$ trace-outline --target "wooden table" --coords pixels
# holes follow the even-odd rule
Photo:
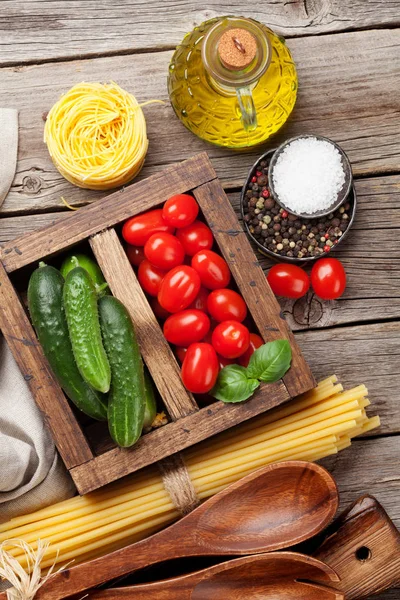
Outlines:
[[[285,303],[284,310],[318,379],[335,372],[348,387],[364,382],[370,390],[371,410],[382,417],[382,427],[327,462],[338,481],[344,505],[366,491],[375,494],[400,527],[400,261],[400,132],[400,0],[255,0],[250,4],[236,0],[225,1],[209,0],[206,9],[193,0],[172,0],[168,2],[149,0],[69,0],[2,0],[0,11],[0,106],[20,109],[20,132],[18,169],[13,185],[0,213],[0,242],[63,218],[67,213],[61,195],[77,208],[95,200],[100,194],[73,187],[60,176],[52,164],[43,141],[43,116],[62,93],[79,81],[115,81],[144,101],[157,97],[167,103],[145,107],[151,149],[140,178],[206,149],[236,209],[243,179],[260,150],[240,154],[207,145],[187,131],[175,117],[169,104],[166,86],[168,64],[173,48],[187,32],[204,20],[222,14],[243,14],[261,20],[286,37],[298,67],[300,87],[298,102],[290,122],[267,148],[293,135],[308,132],[325,135],[340,143],[352,160],[360,206],[351,235],[336,252],[346,267],[349,281],[345,296],[338,301],[322,302],[310,294],[305,300]],[[399,589],[380,596],[386,600],[399,598]]]

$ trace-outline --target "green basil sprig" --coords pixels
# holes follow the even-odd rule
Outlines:
[[[261,381],[271,383],[281,379],[290,367],[292,357],[291,346],[287,340],[282,339],[271,342],[265,344],[259,348],[252,354],[247,368],[237,365],[229,365],[223,368],[220,372],[216,384],[210,393],[213,397],[227,403],[232,403],[245,401],[252,396],[254,392],[259,386]]]

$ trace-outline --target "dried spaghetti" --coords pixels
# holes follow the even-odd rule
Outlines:
[[[148,147],[145,118],[141,107],[134,96],[112,82],[110,84],[90,83],[83,83],[76,85],[60,98],[50,111],[45,124],[44,137],[51,157],[56,167],[67,180],[80,187],[92,189],[105,190],[120,186],[128,182],[138,174],[144,162]]]

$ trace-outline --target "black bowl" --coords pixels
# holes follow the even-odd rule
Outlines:
[[[295,257],[289,257],[277,254],[264,247],[253,235],[250,231],[248,225],[244,219],[244,204],[246,200],[246,194],[247,188],[261,160],[269,160],[275,152],[275,148],[266,152],[258,158],[251,168],[242,189],[240,200],[240,210],[244,228],[247,234],[257,247],[260,252],[265,256],[272,258],[275,262],[283,262],[302,265],[313,262],[332,253],[346,237],[354,221],[357,203],[356,193],[354,184],[351,186],[349,194],[346,200],[351,203],[351,214],[348,227],[341,237],[338,239],[338,243],[329,251],[312,257],[305,257],[300,259]]]

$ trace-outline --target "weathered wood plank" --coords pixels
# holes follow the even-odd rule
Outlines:
[[[377,324],[324,329],[297,333],[296,338],[317,380],[322,379],[335,372],[346,387],[351,387],[358,383],[363,383],[367,386],[372,406],[370,410],[371,414],[379,414],[382,421],[381,429],[373,431],[372,435],[379,433],[392,433],[400,431],[400,374],[399,361],[400,335],[400,322],[390,322]]]
[[[171,51],[96,59],[7,69],[0,69],[0,105],[17,107],[20,111],[20,143],[17,173],[11,191],[2,208],[1,214],[15,215],[28,211],[37,212],[62,208],[61,195],[65,196],[70,202],[79,206],[103,194],[77,188],[65,181],[53,167],[43,140],[43,114],[73,84],[83,80],[90,81],[112,79],[136,95],[141,102],[154,98],[165,99],[166,105],[145,106],[150,147],[145,166],[139,177],[143,178],[159,170],[166,164],[181,160],[203,150],[207,150],[221,180],[228,186],[241,184],[251,164],[260,153],[260,148],[247,153],[236,153],[208,145],[197,138],[180,124],[169,105],[166,86],[166,77]],[[356,175],[364,175],[398,171],[400,162],[400,115],[398,95],[394,92],[400,85],[400,30],[375,30],[335,35],[310,37],[290,40],[290,46],[298,65],[300,88],[298,103],[292,119],[283,132],[274,138],[268,146],[274,146],[287,137],[304,132],[314,132],[329,136],[341,143],[350,156]]]
[[[192,0],[165,2],[150,0],[146,2],[118,0],[111,3],[106,0],[70,1],[66,3],[60,0],[3,0],[0,21],[0,64],[17,64],[66,58],[161,48],[171,48],[180,42],[186,33],[206,19],[225,14],[243,14],[244,4],[239,0],[230,0],[229,4],[210,0],[204,8]],[[256,0],[244,13],[267,24],[282,35],[293,36],[327,33],[353,29],[399,25],[400,5],[399,0],[330,0],[286,2],[282,0]]]

